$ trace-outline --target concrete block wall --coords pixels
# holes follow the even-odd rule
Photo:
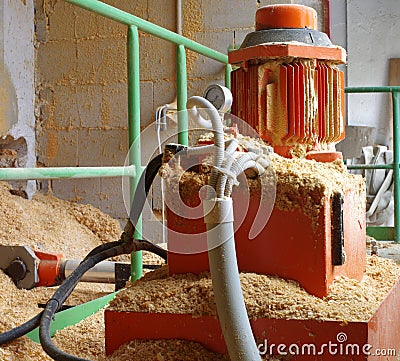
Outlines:
[[[36,18],[37,61],[36,68],[37,144],[38,160],[45,166],[100,166],[123,165],[128,151],[127,116],[126,27],[60,0],[35,0]],[[254,30],[254,13],[260,5],[267,5],[272,1],[242,0],[230,1],[184,0],[183,5],[183,35],[198,42],[224,53],[235,43],[239,47],[246,34]],[[141,139],[144,154],[154,153],[157,144],[153,123],[157,107],[173,101],[176,92],[175,45],[140,32],[141,90],[141,129],[148,128]],[[61,180],[52,182],[52,189],[57,197],[93,204],[114,217],[123,218],[127,216],[122,196],[121,178],[87,180]],[[175,0],[149,0],[127,1],[109,0],[109,4],[174,31],[177,25]],[[224,65],[187,50],[188,95],[201,95],[208,84],[217,82],[223,84]],[[302,1],[308,4],[320,5],[320,1]],[[169,131],[173,133],[175,123],[171,122]]]
[[[37,136],[37,153],[39,162],[46,166],[80,166],[123,165],[128,151],[127,118],[126,27],[62,1],[44,0],[35,0],[37,54],[36,73]],[[225,53],[233,41],[235,31],[237,44],[241,43],[246,33],[253,30],[254,16],[257,6],[257,1],[220,2],[187,0],[183,2],[183,35]],[[165,41],[140,33],[141,89],[141,128],[153,125],[156,107],[172,102],[176,93],[175,46]],[[117,218],[123,218],[127,215],[122,198],[121,178],[88,180],[61,180],[52,182],[52,188],[56,196],[68,199],[91,203]],[[113,0],[106,2],[173,31],[176,30],[176,0],[142,0],[133,2]],[[213,82],[223,83],[224,66],[187,50],[188,88],[189,96],[202,93],[207,85]],[[147,144],[155,143],[142,138],[142,144],[145,152],[155,150],[146,148]],[[149,130],[144,137],[156,137],[155,133]]]
[[[381,0],[371,1],[353,0],[347,2],[347,13],[346,17],[347,29],[348,59],[348,86],[380,86],[389,85],[389,58],[400,58],[399,34],[400,30],[400,3],[396,0]],[[365,125],[374,127],[377,129],[375,143],[392,146],[392,103],[389,94],[358,94],[349,96],[349,105],[348,120],[350,125]]]

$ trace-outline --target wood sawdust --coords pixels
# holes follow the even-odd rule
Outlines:
[[[323,204],[325,197],[330,198],[333,194],[338,193],[344,194],[348,191],[352,190],[359,194],[365,193],[365,183],[362,177],[349,174],[346,170],[342,161],[338,161],[327,163],[323,163],[305,159],[297,158],[288,159],[275,154],[270,154],[271,164],[276,176],[276,194],[275,207],[281,210],[285,210],[289,211],[297,208],[301,208],[305,214],[312,218],[318,217],[320,208]],[[362,212],[365,207],[361,203],[359,209],[354,211]]]
[[[241,273],[241,283],[248,313],[251,319],[261,318],[308,319],[345,321],[349,322],[366,321],[371,317],[400,276],[400,269],[393,261],[377,257],[368,256],[366,274],[361,282],[344,277],[336,278],[330,288],[329,294],[323,299],[310,295],[294,281],[286,280],[278,277],[248,273]],[[180,314],[187,313],[197,316],[206,315],[216,316],[216,307],[209,273],[196,274],[184,274],[167,276],[165,269],[155,271],[150,279],[146,276],[118,294],[116,298],[110,303],[110,309],[139,312],[176,313]]]
[[[65,201],[48,194],[36,194],[31,201],[10,193],[11,187],[5,182],[0,182],[0,217],[1,221],[0,234],[0,245],[25,245],[40,251],[58,253],[69,259],[82,259],[90,251],[97,246],[104,243],[118,240],[122,232],[119,222],[89,204],[81,204]],[[160,257],[144,252],[144,263],[155,264],[160,264]],[[128,260],[130,257],[120,256],[119,261]]]
[[[92,249],[102,243],[118,239],[122,231],[117,220],[115,220],[89,205],[75,204],[58,199],[50,195],[37,194],[32,201],[10,194],[8,184],[0,181],[0,215],[1,219],[0,236],[0,245],[27,245],[33,249],[48,252],[60,253],[71,259],[81,259]]]
[[[305,318],[343,320],[347,321],[368,319],[400,275],[399,268],[389,261],[376,257],[368,257],[367,272],[362,283],[342,277],[335,280],[327,297],[322,300],[308,294],[294,282],[275,277],[252,274],[241,274],[241,281],[250,317]],[[3,222],[0,231],[0,244],[17,244],[52,252],[63,253],[65,257],[81,259],[89,250],[102,243],[118,239],[121,231],[118,223],[93,207],[64,202],[51,196],[38,195],[32,201],[10,194],[8,184],[0,182],[0,215]],[[120,293],[110,306],[120,310],[134,310],[142,312],[172,312],[176,313],[191,312],[196,315],[209,314],[216,315],[216,309],[209,274],[169,276],[167,266],[147,274],[143,279],[131,284],[127,290]],[[156,360],[229,360],[226,356],[212,353],[199,344],[181,340],[135,341],[123,346],[110,357],[105,357],[104,338],[104,317],[101,311],[76,325],[57,332],[54,341],[56,345],[69,353],[96,361],[113,360]],[[277,174],[277,191],[281,193],[280,206],[304,206],[301,200],[287,197],[290,191],[298,190],[286,184],[294,181],[301,185],[302,179],[308,177],[317,184],[316,189],[324,194],[355,185],[345,176],[340,164],[328,164],[320,176],[315,176],[313,161],[288,160],[277,156],[271,156],[272,166]],[[0,285],[3,291],[0,297],[0,307],[3,316],[0,321],[0,333],[20,324],[41,311],[36,304],[45,302],[56,289],[38,288],[31,290],[18,290],[6,275],[0,272]],[[0,360],[51,360],[37,344],[24,337],[0,348]],[[75,304],[88,301],[110,291],[111,285],[96,285],[80,284],[67,302]],[[208,175],[204,174],[194,182],[197,189],[206,183]],[[183,174],[184,183],[190,181],[191,174]],[[321,183],[328,174],[336,179]],[[317,193],[317,197],[309,202],[315,204],[321,193]]]
[[[336,193],[344,194],[351,190],[359,194],[365,193],[365,182],[361,176],[349,174],[346,170],[341,160],[329,163],[323,163],[301,158],[294,158],[290,159],[271,153],[269,157],[271,166],[270,179],[267,184],[276,188],[275,202],[274,207],[281,210],[290,211],[300,208],[304,214],[317,222],[322,207],[326,199],[331,197]],[[164,165],[160,173],[165,180],[170,194],[168,201],[171,205],[177,202],[176,194],[180,194],[181,202],[188,206],[194,207],[200,204],[199,190],[208,183],[209,173],[205,172],[206,167],[202,168],[203,172],[199,173],[192,171],[183,172],[178,161],[172,161]],[[246,179],[251,191],[260,191],[260,180],[256,179]],[[359,208],[353,211],[362,213],[366,206],[359,203]],[[248,187],[245,183],[239,187]]]
[[[176,339],[164,340],[135,340],[123,345],[110,356],[105,355],[104,339],[105,333],[103,312],[101,311],[82,321],[78,324],[63,330],[57,332],[53,339],[56,346],[65,351],[73,355],[86,358],[95,361],[183,361],[230,361],[228,356],[212,352],[199,343],[183,340]],[[41,350],[41,346],[26,338],[22,338],[6,346],[0,347],[0,354],[1,360],[24,361],[48,361],[53,360]],[[282,358],[266,356],[261,357],[264,360],[275,361],[281,361]]]
[[[286,318],[290,317],[301,318],[331,319],[345,321],[365,321],[370,313],[376,309],[377,305],[400,276],[400,268],[390,261],[376,257],[368,257],[366,277],[360,282],[341,277],[335,280],[327,297],[321,300],[308,294],[295,283],[274,277],[249,274],[242,274],[241,278],[243,291],[247,300],[252,294],[253,300],[247,303],[248,313],[254,317],[269,315],[273,317]],[[120,347],[113,355],[106,358],[104,344],[104,323],[103,312],[101,311],[76,325],[57,332],[54,341],[57,346],[69,353],[96,361],[112,360],[117,361],[147,361],[220,360],[229,361],[229,357],[210,352],[198,343],[180,340],[136,340]],[[189,294],[193,303],[204,304],[199,309],[215,312],[210,280],[207,275],[195,276],[191,275],[168,277],[167,267],[145,275],[143,280],[135,282],[129,289],[130,297],[126,293],[113,302],[114,306],[121,310],[123,300],[130,305],[140,303],[142,311],[149,310],[149,302],[156,304],[159,312],[179,312],[184,311],[180,305],[181,299],[185,302],[187,296],[182,296],[184,292]],[[8,345],[0,347],[0,356],[2,360],[43,361],[52,360],[41,351],[41,347],[24,337]],[[0,286],[12,289],[13,285],[6,276],[0,274]],[[16,310],[13,315],[17,318],[26,312],[26,300],[24,300],[24,309]],[[22,300],[27,292],[18,290],[17,295]],[[278,361],[283,359],[265,356],[264,360]],[[16,299],[9,301],[10,311],[15,304]],[[3,312],[7,319],[9,312]],[[146,301],[141,304],[145,295]],[[206,307],[204,303],[212,303]],[[161,282],[161,288],[156,286]],[[186,303],[187,307],[193,307]]]

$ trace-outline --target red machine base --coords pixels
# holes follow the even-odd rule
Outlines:
[[[260,353],[272,353],[276,355],[283,352],[300,352],[289,359],[297,361],[345,361],[349,360],[358,361],[374,361],[383,360],[394,361],[398,355],[400,342],[400,313],[394,311],[400,309],[400,281],[398,281],[381,304],[375,313],[368,322],[352,322],[304,320],[267,319],[263,318],[251,320],[251,325],[259,347]],[[198,342],[214,352],[223,353],[227,351],[218,319],[210,316],[193,317],[188,314],[176,314],[121,312],[106,310],[105,315],[106,352],[109,356],[122,345],[132,340],[181,339]]]
[[[332,233],[332,205],[331,199],[325,197],[314,221],[298,208],[291,210],[281,210],[275,207],[272,212],[271,216],[260,233],[253,239],[249,239],[249,233],[258,210],[260,199],[260,193],[254,190],[250,195],[249,207],[244,220],[235,231],[235,237],[237,258],[240,271],[274,275],[297,281],[307,292],[321,298],[326,296],[330,285],[336,276],[346,276],[354,279],[361,280],[365,271],[365,256],[366,252],[365,233],[365,215],[363,207],[365,196],[355,191],[350,191],[345,194],[343,206],[344,250],[346,254],[346,260],[343,265],[337,266],[332,263],[332,249],[334,240]],[[170,274],[191,273],[201,273],[209,270],[207,252],[196,253],[198,249],[207,250],[206,227],[200,212],[197,219],[188,219],[178,215],[169,210],[167,214],[169,239],[168,246],[168,261]],[[243,202],[243,195],[240,190],[235,190],[233,194],[235,221],[240,222],[240,213]],[[192,196],[191,204],[195,204],[197,195]]]

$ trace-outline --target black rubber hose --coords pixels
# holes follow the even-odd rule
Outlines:
[[[141,214],[150,189],[153,182],[159,170],[162,165],[163,154],[161,153],[152,159],[148,164],[142,174],[139,180],[132,203],[129,220],[124,230],[125,236],[132,239],[135,231],[135,227]],[[111,242],[100,245],[95,248],[86,256],[84,260],[98,253],[118,245],[125,241],[124,239],[115,242]],[[166,260],[162,255],[162,257]]]
[[[149,250],[155,245],[147,242],[135,241],[130,244],[118,246],[95,255],[82,262],[61,285],[46,305],[40,322],[39,333],[40,340],[43,350],[52,358],[57,361],[89,361],[89,360],[70,355],[59,349],[54,344],[50,335],[50,324],[55,314],[71,293],[85,272],[96,265],[98,263],[112,257],[124,254],[129,254],[134,251]]]
[[[130,213],[130,220],[134,228],[139,220],[141,214],[148,194],[152,184],[159,170],[162,165],[163,154],[159,154],[150,161],[143,172],[138,182],[132,203]]]
[[[94,255],[107,250],[114,247],[121,245],[122,241],[121,239],[117,241],[108,242],[100,245],[96,247],[88,253],[82,262],[86,260],[88,258],[94,256]]]
[[[43,313],[44,312],[40,312],[40,313],[31,319],[17,327],[14,328],[10,330],[0,334],[0,345],[10,342],[24,335],[33,330],[37,327],[39,326],[40,320]]]
[[[141,244],[141,250],[150,252],[155,254],[162,258],[167,262],[168,255],[168,251],[146,240],[139,240],[141,241],[137,241]]]

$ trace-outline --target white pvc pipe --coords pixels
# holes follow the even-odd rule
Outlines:
[[[187,108],[199,107],[206,108],[213,124],[215,149],[213,159],[213,168],[209,182],[210,188],[207,193],[207,199],[203,201],[204,211],[204,219],[207,229],[208,254],[213,287],[217,308],[218,315],[229,354],[231,360],[240,361],[261,361],[260,355],[251,328],[247,313],[241,288],[236,256],[234,236],[232,198],[228,197],[218,198],[212,198],[212,192],[216,187],[221,174],[218,170],[222,165],[224,158],[224,139],[223,126],[217,110],[206,99],[199,97],[191,97],[187,103]],[[242,163],[246,165],[246,160],[253,161],[252,156],[248,155]],[[195,114],[199,121],[203,121],[197,110]],[[231,145],[230,152],[235,146]],[[231,163],[230,159],[227,163]]]
[[[182,28],[183,24],[182,17],[182,2],[181,0],[177,0],[176,4],[177,16],[177,33],[180,35],[182,35]]]

